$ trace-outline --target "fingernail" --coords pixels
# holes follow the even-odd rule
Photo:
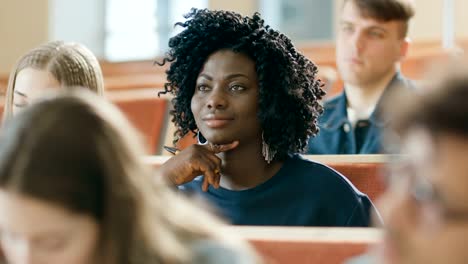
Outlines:
[[[174,147],[164,146],[163,147],[164,149],[170,153],[174,155],[177,155],[180,151],[180,150]]]

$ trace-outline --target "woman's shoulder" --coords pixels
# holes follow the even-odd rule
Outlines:
[[[258,258],[246,250],[245,251],[240,249],[229,246],[214,240],[198,240],[193,243],[192,251],[193,249],[193,259],[192,263],[197,264],[216,264],[220,263],[227,264],[254,264],[259,263]]]
[[[335,189],[337,188],[350,191],[354,194],[361,194],[349,180],[344,175],[330,167],[322,163],[310,160],[303,157],[300,155],[296,154],[290,156],[287,162],[287,167],[285,171],[290,176],[305,183],[308,183],[321,186],[321,188],[327,188],[327,190]]]
[[[310,175],[315,175],[320,177],[324,176],[341,178],[343,174],[341,174],[332,168],[322,163],[308,159],[307,159],[302,156],[298,154],[294,154],[289,156],[288,160],[286,161],[287,167],[287,172],[297,174],[305,175],[309,176]]]

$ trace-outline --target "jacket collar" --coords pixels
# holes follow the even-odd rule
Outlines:
[[[341,127],[344,123],[349,122],[347,116],[347,101],[346,92],[344,89],[341,94],[332,99],[325,104],[326,109],[325,111],[329,112],[329,116],[328,120],[321,126],[325,129],[335,130]],[[389,121],[388,118],[382,115],[382,105],[384,100],[393,90],[398,89],[407,89],[413,86],[411,82],[405,78],[403,76],[400,72],[397,72],[385,89],[378,102],[374,110],[369,118],[369,122],[374,125],[378,127],[382,127],[386,126]]]
[[[345,92],[342,93],[325,103],[325,111],[328,112],[328,117],[325,122],[322,126],[323,129],[330,130],[336,130],[340,128],[344,123],[348,122],[347,115],[347,101]],[[326,116],[321,116],[324,117]]]

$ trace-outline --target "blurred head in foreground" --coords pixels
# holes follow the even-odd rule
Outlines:
[[[459,64],[444,68],[441,74],[433,74],[426,86],[421,89],[417,95],[401,96],[395,118],[393,139],[397,138],[403,157],[393,164],[389,190],[381,201],[381,212],[386,226],[382,254],[382,263],[466,263],[468,256],[466,248],[468,241],[468,73],[467,66]]]

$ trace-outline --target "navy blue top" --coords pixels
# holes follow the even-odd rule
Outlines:
[[[344,176],[332,169],[322,164],[304,159],[298,155],[294,155],[287,158],[280,170],[269,180],[253,188],[240,191],[234,191],[222,188],[216,189],[210,186],[207,192],[203,192],[201,188],[203,180],[203,175],[189,183],[179,186],[179,190],[200,195],[219,210],[220,214],[233,224],[240,225],[266,225],[289,226],[368,226],[370,211],[375,209],[367,196],[356,189]]]
[[[374,111],[367,120],[357,120],[354,130],[347,116],[347,100],[345,90],[339,95],[324,103],[324,112],[319,118],[318,122],[320,130],[317,136],[310,139],[308,146],[308,154],[379,154],[385,152],[382,146],[382,131],[388,124],[388,120],[381,115],[381,105],[384,98],[387,97],[391,90],[396,89],[406,89],[413,88],[414,84],[399,73],[397,73],[386,88],[379,101]]]

